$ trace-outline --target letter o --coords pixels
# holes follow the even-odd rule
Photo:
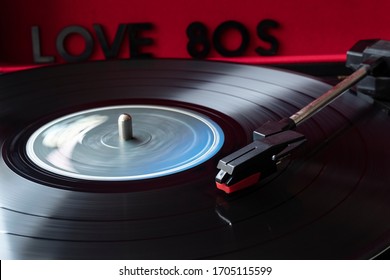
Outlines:
[[[216,50],[219,54],[223,56],[228,57],[240,56],[244,54],[248,47],[250,38],[249,32],[244,25],[236,21],[226,21],[219,25],[216,29],[213,35],[213,43]],[[223,46],[221,38],[225,32],[230,29],[236,29],[240,33],[242,38],[241,43],[238,48],[234,50],[230,50]]]
[[[90,33],[84,28],[80,26],[69,26],[60,31],[57,37],[56,42],[57,51],[65,61],[70,62],[81,62],[87,60],[91,55],[93,51],[94,44],[93,39]],[[69,53],[65,46],[65,41],[68,36],[75,33],[79,35],[84,38],[85,44],[85,48],[81,54],[77,55],[73,55]]]

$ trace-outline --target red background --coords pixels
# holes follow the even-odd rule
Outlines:
[[[41,33],[42,55],[54,55],[57,61],[61,61],[55,47],[56,35],[65,27],[71,25],[81,25],[93,33],[92,24],[97,23],[103,25],[111,42],[119,23],[133,23],[150,22],[154,24],[154,30],[146,32],[144,36],[154,38],[155,44],[144,49],[159,57],[189,58],[186,48],[187,40],[185,32],[188,25],[195,21],[203,22],[211,31],[224,21],[235,20],[245,25],[251,34],[250,47],[244,57],[237,60],[264,62],[275,61],[275,58],[259,57],[254,50],[257,46],[267,46],[256,35],[256,26],[261,20],[269,18],[280,22],[280,28],[271,32],[280,41],[280,48],[277,57],[280,61],[292,59],[307,61],[338,60],[359,39],[375,38],[390,39],[390,1],[350,1],[330,0],[324,1],[302,0],[291,1],[275,0],[199,0],[195,1],[169,0],[162,1],[156,0],[114,0],[110,1],[92,0],[39,0],[35,1],[19,0],[2,0],[0,10],[0,65],[33,64],[31,33],[31,26],[38,25]],[[76,52],[83,50],[83,41],[73,37],[70,49]],[[96,43],[91,59],[103,59],[103,53]],[[128,58],[128,42],[126,39],[121,50],[121,57]],[[212,50],[210,58],[220,58],[219,54]],[[231,34],[232,42],[234,42],[235,34]]]

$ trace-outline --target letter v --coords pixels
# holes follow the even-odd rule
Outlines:
[[[124,37],[126,30],[127,25],[125,24],[119,24],[115,37],[112,44],[111,43],[111,48],[108,44],[107,39],[104,33],[102,26],[99,24],[94,24],[93,27],[97,35],[99,42],[104,54],[105,58],[108,59],[116,58],[117,57]]]

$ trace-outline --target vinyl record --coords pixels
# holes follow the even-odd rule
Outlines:
[[[374,104],[348,93],[297,128],[309,141],[292,159],[284,162],[277,173],[256,185],[231,195],[226,195],[214,186],[218,160],[250,142],[253,130],[267,121],[287,117],[327,90],[331,86],[312,78],[269,68],[201,61],[171,60],[142,60],[138,61],[108,61],[47,67],[0,76],[0,138],[2,151],[0,165],[0,259],[330,259],[373,258],[390,245],[390,166],[386,163],[390,155],[390,117]],[[115,122],[122,111],[129,112],[134,122],[134,142],[120,142]]]

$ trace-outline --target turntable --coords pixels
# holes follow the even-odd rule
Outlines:
[[[0,128],[2,154],[0,164],[0,258],[5,259],[360,259],[374,258],[390,246],[390,176],[389,156],[390,124],[386,100],[387,66],[387,41],[371,41],[358,43],[349,53],[349,65],[359,73],[348,86],[362,81],[329,105],[327,101],[304,121],[296,121],[293,126],[280,123],[326,92],[335,92],[330,85],[312,77],[278,69],[217,62],[186,60],[134,60],[100,61],[44,67],[0,76]],[[230,156],[256,142],[270,144],[271,135],[284,135],[289,141],[276,137],[272,145],[283,143],[283,147],[266,155],[273,169],[260,179],[247,172],[248,165],[236,169],[246,183],[228,194],[229,184],[225,179]],[[272,122],[263,138],[256,137],[267,122]],[[250,166],[257,166],[259,159],[250,157]]]

